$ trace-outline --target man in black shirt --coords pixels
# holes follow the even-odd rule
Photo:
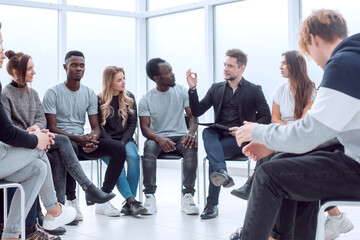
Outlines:
[[[197,75],[189,70],[187,72],[187,81],[189,85],[189,98],[191,111],[195,117],[199,117],[211,107],[214,107],[215,117],[215,123],[231,127],[237,127],[242,126],[244,121],[256,122],[265,124],[270,123],[271,119],[270,111],[260,86],[256,85],[245,80],[242,76],[247,64],[247,55],[238,49],[231,49],[226,52],[226,58],[224,64],[224,75],[225,81],[218,83],[214,83],[203,99],[199,101],[196,89]],[[238,147],[234,136],[235,132],[224,131],[216,128],[208,128],[203,131],[204,146],[209,162],[210,181],[209,190],[209,194],[207,198],[207,204],[201,216],[202,219],[207,219],[214,218],[218,215],[218,211],[217,207],[220,190],[220,186],[227,187],[234,186],[234,182],[230,175],[227,173],[225,159],[237,156],[242,154],[242,147]]]

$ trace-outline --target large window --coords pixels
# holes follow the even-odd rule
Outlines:
[[[332,0],[319,0],[315,1],[309,0],[302,0],[302,14],[303,20],[313,12],[311,11],[322,9],[328,9],[335,10],[341,13],[347,22],[349,32],[349,36],[360,32],[360,24],[359,17],[360,1],[356,0],[348,0],[344,1]],[[323,74],[323,70],[311,59],[307,59],[310,79],[311,78],[317,85],[321,82]]]
[[[135,19],[118,17],[92,14],[69,12],[67,18],[67,37],[67,51],[72,50],[79,50],[84,53],[86,62],[86,71],[82,83],[94,89],[96,93],[100,93],[102,86],[102,74],[105,67],[111,65],[115,65],[124,68],[127,80],[126,85],[127,89],[136,94],[135,63]]]
[[[287,0],[275,0],[271,1],[265,0],[254,0],[250,1],[245,1],[217,6],[215,10],[215,76],[216,82],[223,81],[223,64],[225,57],[225,52],[229,49],[234,48],[238,48],[245,52],[248,56],[248,63],[243,77],[251,82],[261,85],[266,98],[271,107],[272,101],[272,93],[276,86],[284,82],[279,70],[280,62],[282,53],[288,50],[288,27]],[[268,9],[276,9],[276,14],[272,11]]]
[[[151,11],[156,10],[173,7],[177,6],[191,3],[200,2],[200,0],[148,0],[148,9]]]
[[[186,71],[190,68],[198,74],[200,93],[205,92],[201,88],[202,83],[209,80],[204,79],[205,54],[204,43],[204,17],[203,10],[192,11],[158,17],[149,19],[148,24],[148,59],[159,57],[167,61],[171,64],[178,84],[188,87],[186,80]],[[152,80],[148,80],[148,89],[149,89],[155,86]]]
[[[35,90],[37,90],[41,99],[47,89],[58,82],[58,61],[57,57],[58,43],[57,37],[58,15],[57,11],[31,8],[19,7],[2,5],[0,9],[0,13],[2,25],[2,32],[5,50],[12,50],[16,52],[22,52],[28,54],[32,57],[36,74],[33,81],[32,86]],[[5,68],[7,62],[6,60],[3,69],[0,73],[0,78],[3,86],[7,84],[11,81],[11,77],[6,73]]]
[[[136,1],[134,0],[84,0],[67,0],[67,4],[69,5],[73,5],[86,7],[99,8],[117,10],[126,11],[130,11],[134,12],[135,11]]]

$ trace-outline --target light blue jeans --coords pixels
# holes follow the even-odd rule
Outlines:
[[[126,199],[130,197],[136,197],[137,189],[139,181],[139,162],[140,160],[139,155],[137,151],[136,145],[133,141],[129,141],[126,145],[126,157],[127,169],[127,173],[126,175],[125,166],[123,169],[120,176],[117,181],[116,186],[121,195]],[[110,159],[110,157],[105,157],[107,158],[102,158],[103,163],[104,161],[108,166]]]

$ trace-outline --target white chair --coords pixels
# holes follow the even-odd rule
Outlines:
[[[206,169],[207,155],[203,160],[203,171],[204,193],[204,206],[206,206],[207,200],[206,201],[207,195],[207,173]],[[247,161],[248,163],[248,169],[247,173],[249,179],[250,176],[250,171],[251,163],[251,159],[248,158],[243,155],[239,155],[231,158],[226,158],[225,161]]]
[[[4,181],[0,181],[0,189],[3,189],[4,193],[3,199],[4,201],[3,212],[4,210],[4,226],[6,225],[8,208],[7,209],[8,203],[7,199],[8,199],[7,193],[7,189],[10,188],[18,188],[20,192],[21,202],[21,239],[24,240],[26,239],[25,220],[26,216],[25,215],[25,192],[21,184],[20,183]]]
[[[360,206],[360,198],[355,199],[355,198],[351,199],[335,199],[323,200],[319,202],[320,206],[318,213],[317,221],[316,240],[324,240],[324,223],[325,225],[324,213],[326,209],[332,206],[339,206],[337,205],[346,206]]]

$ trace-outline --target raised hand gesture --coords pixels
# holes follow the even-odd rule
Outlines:
[[[196,86],[197,82],[197,73],[191,72],[191,69],[188,69],[186,73],[186,78],[190,89],[194,88]]]

